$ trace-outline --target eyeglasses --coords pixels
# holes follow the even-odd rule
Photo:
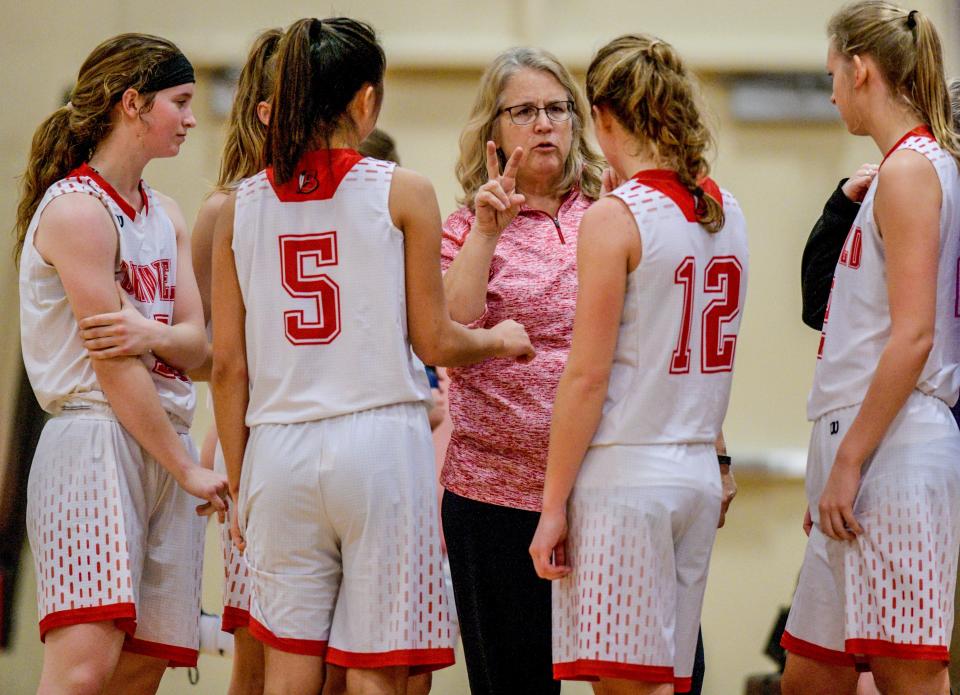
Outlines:
[[[544,112],[550,121],[559,123],[567,121],[572,117],[574,104],[572,100],[553,101],[541,107],[528,103],[502,108],[498,113],[508,113],[512,122],[516,125],[529,125],[535,122],[539,115],[540,110]]]

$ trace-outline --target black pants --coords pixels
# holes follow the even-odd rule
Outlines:
[[[552,679],[551,636],[551,583],[536,576],[528,550],[539,519],[538,513],[474,501],[446,491],[442,503],[442,521],[452,574],[455,599],[470,686],[472,695],[559,695],[561,683]]]
[[[472,695],[559,695],[560,683],[552,679],[551,628],[551,583],[536,576],[528,550],[539,519],[538,513],[479,502],[445,491],[442,504],[442,521],[453,580],[454,593],[470,686]],[[691,695],[700,695],[704,674],[702,635],[698,639]]]

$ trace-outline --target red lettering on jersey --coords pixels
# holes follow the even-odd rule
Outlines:
[[[676,349],[674,350],[669,371],[673,374],[681,374],[688,373],[690,369],[690,343],[692,308],[696,269],[695,257],[687,256],[680,264],[675,271],[674,283],[683,285],[683,308],[681,328]]]
[[[155,363],[151,371],[159,375],[169,379],[176,379],[185,382],[189,382],[189,378],[181,371],[171,366],[155,355]],[[171,324],[170,315],[162,313],[153,314],[153,319],[167,325]]]
[[[860,227],[853,227],[848,235],[840,256],[839,263],[852,269],[857,269],[861,266],[862,248],[862,232]]]
[[[341,332],[340,312],[339,287],[328,275],[313,272],[319,268],[338,264],[337,235],[335,231],[320,233],[279,236],[282,285],[289,295],[296,299],[311,299],[315,306],[315,320],[307,319],[305,310],[283,311],[285,335],[293,345],[314,345],[331,343]],[[308,269],[308,263],[313,267]]]
[[[701,314],[701,373],[714,373],[732,370],[737,339],[736,334],[724,335],[723,327],[739,315],[740,290],[742,279],[742,265],[735,256],[718,256],[711,259],[704,271],[704,293],[722,295],[708,303]],[[689,373],[693,298],[695,290],[696,266],[694,257],[685,257],[676,270],[674,283],[684,285],[683,312],[677,346],[673,353],[669,371],[673,374]]]
[[[147,265],[142,265],[121,260],[120,269],[120,286],[138,301],[144,303],[151,303],[157,299],[168,301],[173,301],[175,297],[175,285],[170,283],[170,271],[171,263],[169,259],[158,259]]]
[[[702,337],[701,368],[704,373],[711,373],[732,371],[737,340],[737,334],[723,335],[723,327],[735,319],[740,313],[739,303],[742,274],[742,266],[736,256],[720,256],[712,258],[705,270],[704,279],[704,292],[709,293],[718,293],[723,296],[711,301],[705,308],[702,315]]]
[[[819,361],[822,357],[825,341],[827,324],[829,319],[830,309],[832,301],[832,295],[836,282],[836,278],[834,277],[831,283],[831,288],[824,314],[824,317],[822,325],[821,336],[819,343],[817,357]]]

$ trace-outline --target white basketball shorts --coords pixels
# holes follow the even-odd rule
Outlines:
[[[220,525],[220,531],[224,570],[224,582],[222,598],[223,604],[221,619],[221,630],[232,634],[237,628],[247,628],[249,624],[249,614],[251,578],[245,555],[241,553],[233,542],[230,534],[231,516],[236,510],[232,505],[226,514],[224,523]],[[221,447],[218,441],[215,451],[214,470],[226,474],[226,468]]]
[[[721,483],[714,445],[592,446],[584,460],[568,506],[567,560],[574,571],[553,585],[553,644],[554,678],[584,680],[610,678],[674,684],[676,692],[689,692],[708,566],[720,513]]]
[[[36,451],[28,481],[27,529],[35,563],[41,640],[52,629],[76,624],[112,620],[127,633],[123,650],[168,660],[171,666],[196,665],[199,635],[200,587],[205,519],[196,515],[194,508],[202,502],[183,491],[164,468],[144,451],[105,405],[92,404],[54,416],[45,426]],[[184,445],[196,461],[196,450],[183,423],[175,423]]]
[[[247,543],[246,555],[252,578],[250,633],[270,647],[289,652],[325,657],[328,663],[348,668],[410,667],[415,673],[452,665],[455,636],[443,574],[432,445],[424,404],[409,402],[306,423],[257,426],[251,429],[242,472],[239,512]]]
[[[960,433],[947,405],[940,400],[914,391],[892,424],[874,454],[864,463],[860,488],[854,504],[854,515],[864,531],[853,542],[828,539],[819,529],[819,499],[828,479],[839,445],[859,410],[859,405],[828,412],[814,423],[805,484],[813,525],[782,644],[786,649],[798,655],[836,665],[853,667],[873,656],[948,661],[960,532]]]

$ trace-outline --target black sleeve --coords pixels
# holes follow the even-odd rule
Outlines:
[[[842,186],[848,179],[843,179],[826,203],[822,214],[813,227],[804,249],[801,264],[802,319],[805,324],[817,330],[821,330],[831,288],[834,272],[848,232],[853,223],[860,208],[860,204],[849,200],[842,190]]]

